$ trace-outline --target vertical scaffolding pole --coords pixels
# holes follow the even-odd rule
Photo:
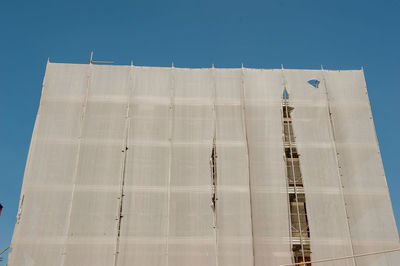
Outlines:
[[[70,231],[71,219],[74,198],[75,194],[77,179],[78,172],[78,168],[80,164],[80,154],[82,143],[82,136],[84,124],[86,116],[87,101],[88,101],[90,87],[91,87],[92,63],[90,63],[88,67],[88,72],[87,76],[88,78],[87,82],[87,86],[82,105],[81,122],[79,128],[79,136],[77,152],[77,157],[75,162],[75,166],[74,173],[72,179],[72,188],[70,204],[67,213],[68,213],[67,218],[66,231],[66,235],[65,233],[66,238],[63,249],[61,261],[60,265],[63,266],[65,265],[65,262]]]
[[[249,196],[250,212],[251,224],[252,246],[253,263],[251,264],[255,265],[256,264],[255,259],[255,249],[254,230],[253,226],[254,222],[253,218],[252,191],[251,181],[250,162],[249,144],[247,134],[247,128],[245,106],[245,94],[244,73],[244,67],[242,63],[241,76],[241,91],[240,95],[241,105],[241,112],[242,122],[243,132],[246,143],[246,149],[247,161],[249,182]]]
[[[114,259],[114,266],[116,266],[118,262],[120,242],[121,228],[122,221],[123,215],[122,216],[123,207],[125,183],[126,171],[126,165],[128,150],[129,143],[128,142],[130,127],[130,101],[132,96],[134,92],[134,67],[131,63],[129,74],[129,79],[131,86],[128,97],[126,106],[125,123],[125,127],[123,147],[122,146],[123,158],[121,168],[120,188],[119,195],[119,202],[117,218],[117,233],[115,250]]]
[[[327,103],[327,110],[329,119],[330,131],[334,144],[335,159],[337,164],[337,169],[338,177],[340,188],[341,193],[344,206],[344,209],[346,217],[346,223],[350,242],[351,248],[351,250],[353,257],[352,257],[354,265],[358,265],[357,264],[356,260],[354,256],[355,255],[354,251],[353,242],[351,235],[347,205],[344,195],[344,190],[343,192],[344,187],[341,176],[342,176],[340,163],[339,160],[339,154],[337,151],[337,149],[335,133],[330,104],[328,90],[325,77],[323,73],[324,73],[324,69],[321,69],[322,73],[322,81],[325,88],[325,91]]]
[[[295,146],[295,140],[291,138],[294,136],[291,117],[290,114],[289,95],[286,89],[286,82],[283,80],[282,107],[282,120],[284,132],[284,146],[286,166],[288,170],[290,164],[291,171],[287,170],[287,190],[289,194],[289,210],[291,229],[291,243],[293,255],[293,258],[295,262],[298,257],[295,253],[295,248],[298,244],[295,243],[295,229],[294,225],[296,222],[294,218],[295,216],[297,217],[298,235],[300,243],[301,261],[306,265],[312,265],[306,262],[306,260],[310,259],[309,250],[305,251],[305,241],[309,239],[307,217],[304,192],[302,193],[304,196],[304,210],[300,211],[299,202],[299,186],[303,187],[300,169],[300,162],[298,165],[299,175],[297,178],[294,160],[294,154],[297,154],[297,149]],[[292,205],[291,207],[292,200],[289,192],[293,189],[295,209],[296,214],[293,214]],[[302,224],[301,215],[303,214],[305,222],[304,226],[305,230],[306,236],[303,235],[304,232]],[[290,173],[291,173],[293,181],[291,185]],[[286,152],[286,146],[288,146],[288,152]],[[290,163],[287,161],[290,160]],[[283,66],[282,71],[283,73]]]
[[[305,261],[304,247],[303,243],[302,234],[302,229],[300,215],[298,196],[297,192],[296,175],[294,167],[293,156],[293,151],[291,135],[291,130],[289,121],[288,119],[287,123],[284,122],[284,126],[286,124],[287,130],[288,141],[290,153],[290,157],[292,174],[293,179],[294,191],[296,206],[296,210],[298,222],[299,230],[300,243],[303,262]],[[289,110],[288,112],[289,107],[288,100],[288,96],[287,99],[283,99],[284,107],[286,115],[286,118],[289,119]]]
[[[169,149],[168,154],[169,160],[168,173],[167,196],[167,218],[166,239],[166,265],[169,266],[169,249],[170,217],[170,207],[171,189],[172,167],[173,145],[174,124],[175,106],[175,79],[174,66],[172,62],[170,77],[170,88],[169,119],[169,134],[168,138],[169,144]]]

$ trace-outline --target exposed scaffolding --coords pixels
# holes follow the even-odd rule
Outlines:
[[[299,263],[311,261],[310,238],[310,234],[307,216],[306,203],[305,195],[300,167],[299,155],[297,152],[295,137],[292,123],[291,112],[295,109],[289,105],[289,95],[285,87],[285,89],[282,97],[282,117],[284,133],[284,141],[285,157],[287,169],[288,187],[290,221],[291,227],[291,243],[294,263]],[[303,265],[311,265],[310,262]]]

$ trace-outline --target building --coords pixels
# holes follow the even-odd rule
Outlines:
[[[363,71],[260,69],[200,69],[48,63],[44,80],[41,100],[26,166],[18,214],[8,265],[73,266],[82,265],[111,266],[135,265],[142,266],[240,266],[287,265],[307,261],[330,260],[317,265],[380,265],[400,265],[400,259],[398,235],[374,127]],[[377,252],[375,255],[358,256]]]

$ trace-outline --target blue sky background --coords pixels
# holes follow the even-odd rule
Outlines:
[[[285,68],[320,68],[322,63],[326,69],[359,69],[364,66],[375,122],[395,215],[399,225],[400,220],[399,167],[399,123],[398,110],[400,95],[398,81],[400,66],[400,1],[354,1],[294,0],[260,1],[182,0],[156,1],[150,0],[134,1],[74,1],[34,1],[2,0],[0,5],[0,201],[4,206],[0,221],[0,250],[8,246],[12,236],[28,149],[40,97],[42,82],[47,58],[54,62],[87,63],[92,49],[97,60],[112,60],[119,64],[129,64],[132,59],[136,65],[169,66],[173,60],[176,67],[209,67],[213,63],[218,67],[240,67],[242,61],[247,67],[278,68],[284,63]]]

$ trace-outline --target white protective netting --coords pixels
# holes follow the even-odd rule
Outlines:
[[[307,217],[309,225],[311,246],[311,260],[316,260],[353,255],[342,190],[336,157],[335,144],[330,123],[327,94],[321,71],[312,70],[285,70],[284,75],[287,90],[289,94],[289,105],[294,108],[291,113],[293,124],[293,132],[300,159],[300,166],[306,198]],[[328,262],[329,265],[354,265],[353,259]],[[319,80],[319,86],[315,87],[307,82],[311,80]]]
[[[81,124],[81,114],[87,88],[89,65],[56,64],[48,64],[43,84],[42,96],[33,134],[26,167],[18,217],[13,238],[12,247],[9,257],[9,265],[61,265],[62,255],[64,247],[68,216],[67,212],[72,198],[72,182],[76,164]]]
[[[257,69],[184,69],[149,67],[59,64],[48,63],[41,100],[26,167],[18,217],[9,258],[9,265],[72,266],[82,265],[149,266],[254,266],[287,264],[292,262],[288,193],[283,137],[282,95],[285,85],[289,95],[289,103],[294,109],[292,113],[294,136],[300,159],[310,234],[312,260],[331,258],[395,248],[400,246],[376,138],[362,71],[261,70]],[[328,265],[398,265],[399,252],[324,263]],[[216,147],[216,210],[212,209],[212,185],[211,160],[214,138]],[[318,88],[306,83],[313,78],[320,81]]]
[[[380,251],[399,248],[399,240],[380,154],[374,127],[363,71],[328,71],[324,73],[327,86],[337,147],[338,157],[342,178],[344,197],[346,202],[353,248],[355,254]],[[400,261],[400,252],[357,258],[356,265],[398,265]]]
[[[177,69],[173,71],[174,108],[172,142],[172,158],[170,186],[168,242],[168,259],[169,265],[216,265],[215,240],[213,226],[213,216],[211,206],[211,188],[210,159],[212,147],[213,129],[213,84],[210,69],[197,69],[183,70]]]
[[[253,249],[251,215],[250,204],[249,181],[249,175],[247,151],[247,146],[244,126],[244,113],[242,96],[243,88],[243,77],[241,69],[227,70],[229,69],[223,69],[219,70],[212,70],[214,78],[216,92],[215,96],[216,118],[217,192],[216,212],[217,228],[218,261],[220,266],[249,265],[253,265]]]
[[[170,104],[171,70],[166,68],[133,67],[133,84],[130,98],[129,115],[129,128],[125,180],[124,199],[122,213],[120,244],[117,265],[167,265],[167,246],[168,206],[168,184],[170,164],[170,131],[171,117]]]
[[[283,147],[283,128],[281,116],[281,102],[283,87],[282,79],[280,70],[268,70],[244,69],[244,92],[246,131],[248,142],[248,151],[250,172],[253,234],[254,238],[254,247],[255,265],[278,265],[291,262],[288,203],[286,175]]]
[[[121,66],[102,66],[90,65],[87,95],[82,116],[82,125],[78,153],[78,161],[76,165],[76,172],[73,178],[74,183],[71,206],[67,210],[68,216],[67,240],[64,255],[63,265],[112,265],[114,261],[117,229],[117,222],[120,188],[120,181],[122,173],[123,152],[126,114],[129,92],[129,67]]]

